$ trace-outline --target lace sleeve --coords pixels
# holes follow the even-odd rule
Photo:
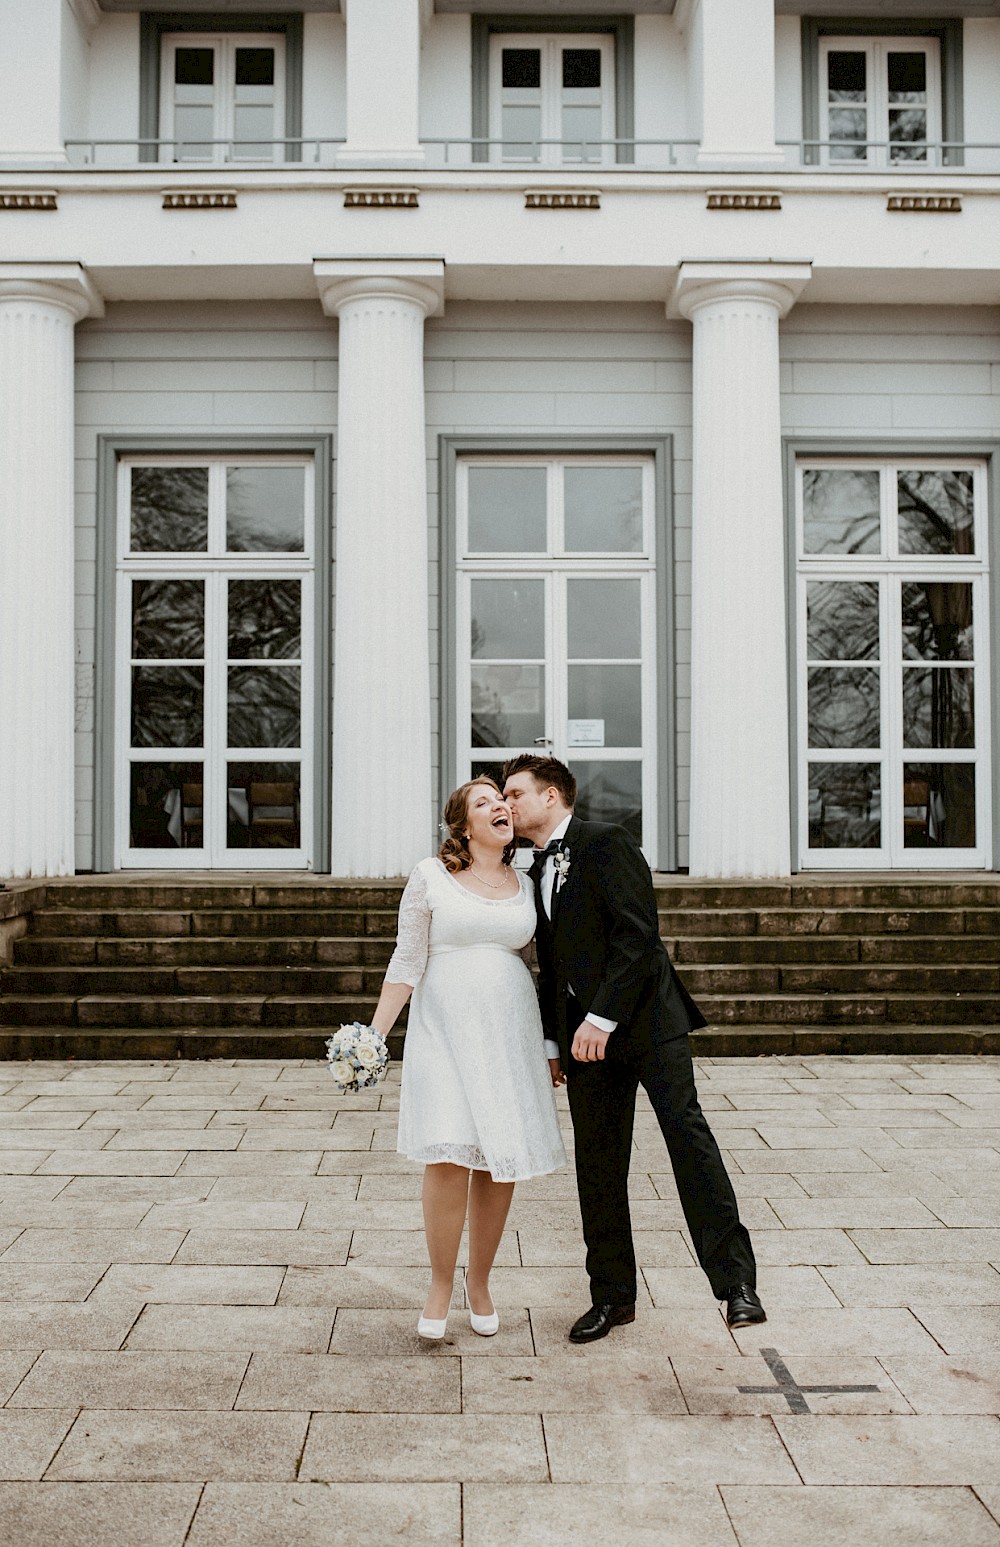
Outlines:
[[[399,909],[396,947],[390,960],[385,977],[385,982],[410,984],[414,988],[422,977],[427,961],[431,910],[428,898],[426,877],[419,865],[411,874],[403,893]]]

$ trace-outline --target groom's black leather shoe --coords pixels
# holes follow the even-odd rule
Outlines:
[[[616,1326],[634,1322],[635,1318],[635,1303],[625,1304],[602,1303],[594,1305],[576,1321],[569,1333],[569,1340],[575,1343],[587,1343],[604,1337]]]
[[[748,1285],[742,1284],[729,1289],[725,1297],[727,1301],[727,1323],[732,1329],[765,1322],[767,1318],[761,1303],[754,1289]]]

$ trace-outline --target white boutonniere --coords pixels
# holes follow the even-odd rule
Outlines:
[[[553,858],[556,875],[555,882],[555,888],[556,892],[560,891],[569,873],[571,861],[568,847],[563,847],[556,851]]]

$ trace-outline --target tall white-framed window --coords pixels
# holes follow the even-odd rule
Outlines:
[[[942,138],[940,44],[937,38],[829,36],[820,41],[820,139],[826,144],[821,158],[827,163],[881,166],[927,163],[936,159],[933,148]]]
[[[115,715],[115,868],[308,868],[312,866],[315,643],[314,466],[310,458],[242,455],[227,458],[138,456],[121,459],[118,472]]]
[[[987,488],[985,462],[961,459],[802,459],[796,468],[799,852],[802,868],[986,868],[992,863]]]
[[[160,135],[163,161],[208,164],[236,161],[269,161],[283,159],[282,139],[285,120],[285,40],[282,34],[192,33],[164,34],[161,43]]]
[[[561,33],[550,35],[534,33],[497,33],[490,39],[490,160],[502,163],[531,163],[539,165],[606,164],[615,162],[614,39],[610,34]]]
[[[568,763],[579,783],[578,815],[626,825],[655,864],[657,837],[656,599],[653,460],[642,456],[482,456],[461,457],[457,473],[457,608],[456,761],[460,780],[485,772],[497,775],[504,759],[523,751],[548,751]]]

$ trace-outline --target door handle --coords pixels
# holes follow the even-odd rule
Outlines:
[[[551,739],[544,737],[534,738],[533,745],[542,746],[550,748],[554,745]]]

